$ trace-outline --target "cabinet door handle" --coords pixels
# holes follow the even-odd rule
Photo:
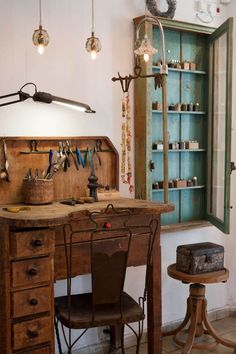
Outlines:
[[[41,247],[43,244],[42,240],[38,239],[34,239],[36,240],[32,240],[31,245],[34,247]]]
[[[31,298],[29,302],[31,306],[37,306],[38,304],[38,300],[34,298],[32,298],[32,300]]]
[[[28,337],[32,339],[35,338],[37,338],[39,335],[38,331],[36,331],[28,329],[27,332]]]
[[[32,276],[38,275],[37,274],[37,269],[35,268],[31,268],[28,270],[28,274]]]

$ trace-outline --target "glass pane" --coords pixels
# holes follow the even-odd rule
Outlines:
[[[211,179],[211,200],[210,213],[222,221],[224,221],[224,205],[225,183],[225,155],[226,143],[225,139],[226,129],[226,104],[227,66],[227,34],[225,33],[213,43],[213,71],[212,76],[213,82],[212,93],[213,91],[212,112],[212,149],[211,154],[212,158]]]

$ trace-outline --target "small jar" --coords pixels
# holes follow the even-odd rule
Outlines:
[[[171,111],[175,111],[176,109],[175,105],[173,104],[172,104],[168,106],[168,110]]]
[[[178,150],[179,148],[179,143],[177,142],[173,142],[172,145],[172,149],[174,150]]]
[[[186,142],[184,141],[180,141],[179,145],[181,150],[187,149],[186,148]]]
[[[152,149],[155,150],[157,150],[157,143],[153,143],[152,145]]]
[[[199,111],[199,107],[200,107],[199,103],[195,103],[193,106],[193,111],[198,112]]]
[[[187,106],[187,110],[189,111],[193,111],[193,103],[189,103]]]
[[[153,160],[150,160],[150,171],[152,172],[155,168],[155,164]]]
[[[175,110],[177,111],[181,111],[181,105],[182,104],[178,103],[175,105]]]
[[[157,101],[157,110],[160,111],[162,110],[162,104],[161,103]]]
[[[153,110],[157,110],[157,102],[152,102],[152,108]]]
[[[186,103],[182,103],[181,106],[181,111],[187,111],[187,104]]]
[[[192,187],[193,185],[193,181],[190,179],[187,180],[187,185],[188,187]]]
[[[173,180],[169,180],[168,184],[169,188],[174,188],[174,181]]]
[[[192,178],[193,186],[197,186],[198,185],[197,181],[197,177],[195,176],[193,177]]]
[[[152,189],[155,190],[159,189],[159,184],[160,183],[156,182],[152,184]]]

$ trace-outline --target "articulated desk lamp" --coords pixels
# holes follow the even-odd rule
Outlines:
[[[32,98],[34,102],[35,101],[39,102],[48,103],[48,104],[53,103],[59,104],[67,107],[76,109],[82,112],[89,113],[95,113],[95,111],[91,109],[89,105],[75,101],[55,96],[50,94],[51,93],[41,92],[37,91],[37,88],[35,84],[31,82],[29,82],[22,86],[19,91],[15,92],[16,93],[9,94],[2,96],[0,96],[0,107],[24,101],[30,98]],[[33,85],[35,90],[34,94],[32,96],[28,93],[22,91],[24,87],[28,86],[26,85]],[[11,100],[7,102],[1,103],[1,99],[2,100],[15,96],[18,96],[16,100]]]

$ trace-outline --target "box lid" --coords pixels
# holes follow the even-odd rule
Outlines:
[[[224,253],[224,247],[220,245],[209,242],[206,242],[202,243],[197,243],[193,244],[179,245],[177,248],[177,253],[178,253],[186,255],[199,256],[207,254],[210,255],[208,254]]]

